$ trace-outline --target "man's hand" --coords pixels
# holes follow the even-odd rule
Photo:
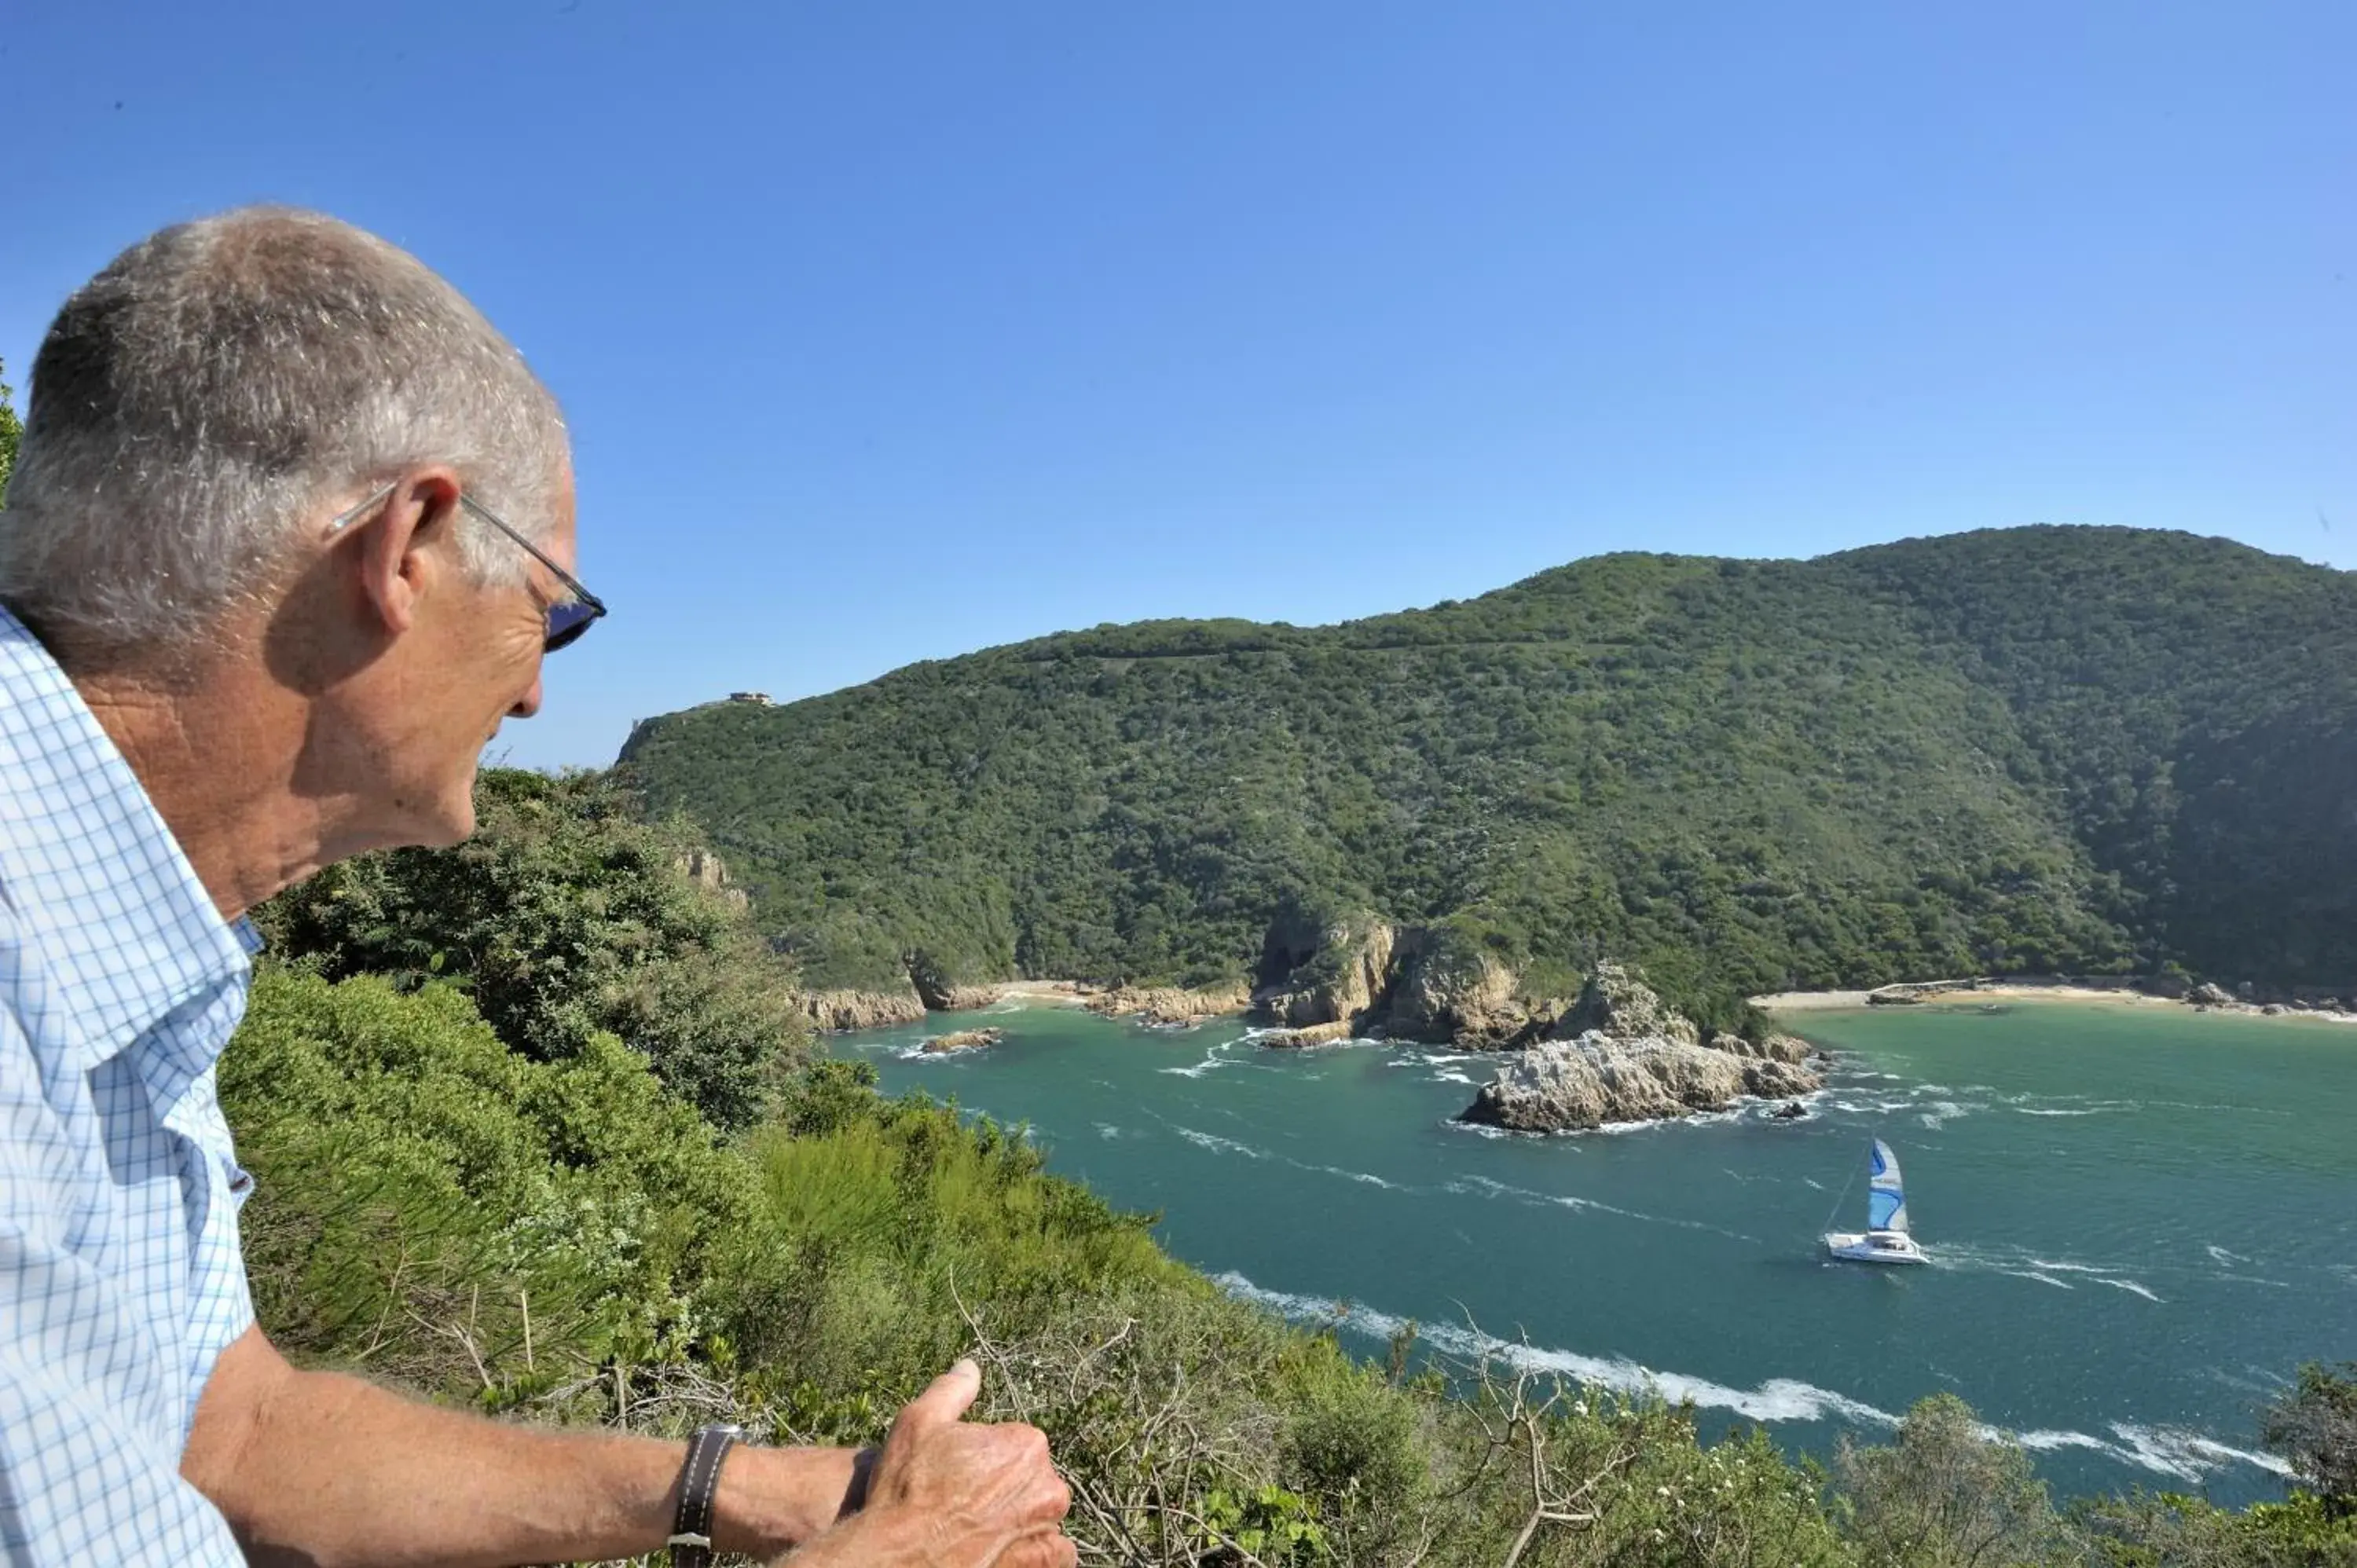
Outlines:
[[[794,1562],[813,1565],[833,1563],[931,1564],[945,1568],[1071,1568],[1075,1548],[1059,1527],[1070,1506],[1070,1491],[1052,1466],[1045,1435],[1028,1424],[971,1424],[961,1420],[980,1391],[982,1375],[971,1360],[961,1360],[901,1412],[872,1470],[863,1511],[806,1549]]]

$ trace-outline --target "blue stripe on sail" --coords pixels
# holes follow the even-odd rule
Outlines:
[[[1882,1230],[1893,1229],[1892,1220],[1903,1211],[1903,1196],[1898,1191],[1876,1189],[1869,1192],[1868,1225],[1870,1230]]]

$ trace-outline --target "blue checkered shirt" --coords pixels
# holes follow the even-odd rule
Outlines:
[[[248,1188],[216,1097],[214,1063],[245,1008],[253,942],[250,927],[226,924],[133,772],[54,660],[15,618],[0,608],[0,1554],[8,1563],[242,1563],[226,1520],[177,1473],[199,1396],[221,1351],[254,1322],[239,1248],[237,1210]]]

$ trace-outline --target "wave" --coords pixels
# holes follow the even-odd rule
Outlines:
[[[2031,1271],[1997,1270],[2002,1273],[2016,1277],[2028,1279],[2067,1290],[2075,1288],[2067,1283],[2042,1273]]]
[[[1235,1154],[1255,1160],[1275,1158],[1270,1153],[1236,1141],[1173,1123],[1172,1128],[1181,1138],[1214,1153]]]
[[[1521,1137],[1534,1137],[1540,1134],[1519,1133],[1508,1129],[1482,1123],[1463,1122],[1451,1118],[1439,1124],[1447,1129],[1487,1139],[1504,1140]]]
[[[1691,1375],[1660,1371],[1626,1358],[1596,1356],[1499,1338],[1469,1326],[1417,1323],[1418,1337],[1461,1360],[1493,1363],[1624,1393],[1723,1411],[1762,1423],[1833,1422],[1892,1430],[1900,1426],[1900,1416],[1848,1395],[1796,1380],[1772,1377],[1747,1390]],[[2289,1475],[2288,1466],[2273,1455],[2233,1447],[2186,1429],[2118,1422],[2110,1423],[2111,1440],[2068,1429],[2012,1433],[1985,1425],[1982,1434],[2040,1452],[2069,1448],[2094,1452],[2129,1466],[2193,1483],[2231,1464],[2247,1464],[2277,1475]],[[1268,1289],[1232,1271],[1217,1275],[1213,1282],[1233,1297],[1252,1303],[1297,1323],[1338,1326],[1372,1340],[1390,1341],[1408,1327],[1411,1320],[1365,1305]]]
[[[1501,1339],[1470,1328],[1448,1324],[1418,1325],[1419,1337],[1458,1359],[1498,1362],[1523,1370],[1560,1376],[1583,1384],[1730,1412],[1758,1422],[1845,1420],[1857,1423],[1896,1427],[1898,1417],[1835,1391],[1789,1379],[1771,1379],[1749,1391],[1695,1377],[1658,1371],[1624,1358],[1603,1358]],[[1408,1326],[1406,1319],[1366,1306],[1265,1289],[1232,1271],[1215,1277],[1215,1283],[1232,1295],[1265,1307],[1296,1322],[1337,1325],[1371,1339],[1388,1340]]]
[[[2148,1426],[2123,1422],[2110,1423],[2115,1442],[2074,1431],[2032,1431],[2010,1434],[2022,1447],[2040,1452],[2072,1449],[2095,1452],[2118,1462],[2179,1480],[2195,1483],[2229,1464],[2246,1464],[2279,1476],[2289,1476],[2289,1466],[2272,1455],[2236,1448],[2183,1429]]]
[[[1311,1165],[1289,1160],[1285,1163],[1296,1165],[1299,1168],[1338,1176],[1355,1182],[1388,1190],[1409,1191],[1414,1189],[1372,1174],[1327,1165]]]
[[[1249,1042],[1254,1036],[1248,1035],[1210,1047],[1202,1061],[1189,1066],[1157,1069],[1159,1073],[1199,1079],[1221,1068],[1237,1065],[1236,1059],[1225,1053],[1232,1047]]]
[[[1274,1161],[1306,1172],[1331,1176],[1357,1183],[1393,1191],[1413,1191],[1416,1189],[1371,1173],[1310,1163],[1180,1124],[1165,1122],[1181,1139],[1214,1154],[1233,1155],[1254,1160]],[[1101,1124],[1100,1131],[1106,1136],[1118,1136],[1118,1129],[1107,1133]]]
[[[1701,1230],[1738,1240],[1750,1240],[1729,1230],[1697,1220],[1661,1216],[1616,1207],[1600,1201],[1574,1195],[1546,1193],[1521,1187],[1480,1176],[1469,1176],[1450,1179],[1440,1190],[1456,1195],[1510,1198],[1534,1205],[1555,1206],[1574,1210],[1603,1213],[1642,1222]]]
[[[2042,1258],[2023,1249],[2006,1247],[1980,1247],[1966,1243],[1952,1243],[1930,1250],[1933,1266],[1965,1271],[1985,1271],[2067,1289],[2075,1288],[2072,1282],[2098,1283],[2136,1294],[2158,1305],[2166,1305],[2166,1300],[2144,1283],[2114,1267],[2071,1261]]]
[[[1606,1122],[1587,1131],[1595,1134],[1617,1136],[1652,1132],[1666,1128],[1737,1122],[1745,1118],[1747,1107],[1739,1103],[1724,1111],[1713,1112],[1697,1112],[1673,1117]]]

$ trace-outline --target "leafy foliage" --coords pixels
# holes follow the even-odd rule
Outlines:
[[[434,1391],[501,1398],[537,1388],[550,1369],[594,1365],[616,1355],[645,1357],[694,1328],[695,1298],[718,1247],[752,1210],[744,1181],[692,1109],[663,1092],[641,1059],[608,1035],[593,1035],[564,1060],[537,1062],[507,1048],[458,991],[436,983],[409,993],[373,975],[339,983],[274,967],[260,973],[246,1022],[221,1064],[221,1093],[258,1189],[241,1219],[257,1312],[283,1349],[306,1359],[356,1365]]]
[[[1843,1444],[1835,1461],[1848,1527],[1870,1562],[1898,1568],[1964,1568],[1982,1563],[2025,1564],[2064,1561],[2070,1552],[2061,1520],[2019,1445],[1985,1436],[1968,1406],[1954,1395],[1939,1394],[1919,1402],[1905,1417],[1894,1444],[1883,1448]]]
[[[22,436],[22,421],[11,403],[11,390],[5,379],[5,362],[0,362],[0,506],[5,506],[5,491]]]
[[[2295,1386],[2270,1407],[2263,1430],[2267,1446],[2287,1457],[2296,1476],[2316,1493],[2331,1514],[2357,1520],[2357,1361],[2333,1368],[2313,1363],[2300,1368]]]
[[[1474,600],[1317,629],[1221,620],[1108,627],[905,668],[873,683],[776,709],[721,703],[646,722],[626,746],[621,771],[660,808],[693,813],[743,874],[760,914],[821,984],[895,983],[912,953],[953,980],[1026,974],[1194,983],[1257,974],[1270,929],[1290,908],[1355,909],[1461,931],[1532,983],[1559,984],[1606,955],[1635,960],[1674,1000],[1711,1017],[1746,993],[1985,971],[2133,972],[2176,965],[2228,980],[2339,986],[2357,977],[2357,840],[2343,831],[2357,757],[2357,586],[2344,575],[2188,535],[2044,527],[1927,540],[1797,564],[1625,555],[1584,560]]]
[[[330,977],[376,973],[406,989],[437,980],[466,991],[501,1038],[538,1060],[567,1058],[602,1030],[643,1053],[664,1081],[722,1128],[746,1125],[807,1051],[811,1033],[796,1004],[792,965],[774,955],[738,904],[693,881],[683,868],[704,844],[686,824],[640,822],[630,800],[599,775],[553,777],[501,768],[484,772],[477,788],[478,833],[455,852],[401,851],[344,862],[271,901],[256,917],[274,951]]]

